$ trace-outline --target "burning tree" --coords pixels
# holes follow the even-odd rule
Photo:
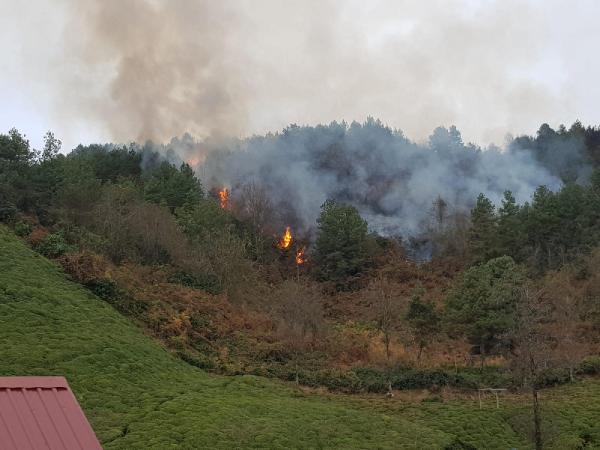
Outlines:
[[[218,191],[218,194],[219,202],[221,209],[228,209],[229,207],[229,199],[230,193],[229,189],[225,188],[223,188]]]
[[[287,250],[290,248],[293,241],[293,235],[292,237],[291,227],[287,226],[283,234],[279,240],[277,244],[277,247],[281,250]]]

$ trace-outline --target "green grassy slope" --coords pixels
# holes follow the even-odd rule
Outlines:
[[[363,400],[336,395],[304,394],[283,384],[255,377],[220,377],[207,374],[176,359],[124,317],[81,287],[67,280],[55,265],[29,249],[0,225],[0,375],[65,375],[68,380],[105,448],[432,448],[442,448],[457,437],[480,448],[529,448],[522,423],[526,420],[524,405],[507,405],[504,409],[479,411],[473,402],[427,403],[415,406]],[[593,429],[596,418],[600,416],[600,383],[584,383],[553,394],[557,428],[562,430],[563,443],[580,442],[581,430]],[[579,415],[589,422],[584,426],[572,421]],[[585,402],[569,401],[573,398],[586,398]],[[584,396],[584,392],[592,393],[591,399]]]

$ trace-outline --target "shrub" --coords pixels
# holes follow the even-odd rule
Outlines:
[[[103,278],[107,264],[103,257],[94,253],[87,251],[80,252],[66,254],[60,257],[59,261],[64,270],[69,274],[74,281],[84,284],[93,283],[99,279]]]
[[[7,223],[11,222],[15,217],[17,213],[17,208],[12,205],[8,204],[1,204],[0,207],[0,222]]]
[[[177,351],[177,355],[184,361],[193,366],[206,370],[214,370],[218,367],[213,360],[206,356],[200,353],[196,354],[192,354],[189,350],[182,349],[182,350]]]
[[[444,447],[444,450],[475,450],[478,449],[474,446],[464,442],[457,437],[450,443]]]
[[[21,221],[18,221],[14,226],[14,232],[17,236],[24,237],[28,236],[32,231],[32,227],[29,223]]]
[[[178,271],[169,276],[168,282],[181,285],[195,289],[206,291],[208,293],[215,295],[222,293],[223,289],[221,283],[216,275],[209,273],[204,273],[196,275],[192,275],[182,271]]]
[[[36,248],[37,251],[43,255],[49,258],[56,258],[64,254],[75,250],[74,247],[70,246],[65,240],[61,233],[55,233],[49,235],[44,238]]]
[[[589,356],[583,360],[579,367],[579,372],[589,375],[596,375],[600,374],[600,356]]]
[[[539,388],[545,388],[568,383],[570,380],[569,372],[565,369],[548,369],[543,371],[537,376],[536,383]]]
[[[95,295],[104,300],[109,302],[117,300],[121,297],[121,293],[117,285],[114,281],[107,279],[95,279],[86,283],[86,285]]]

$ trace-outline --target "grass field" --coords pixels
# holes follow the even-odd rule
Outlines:
[[[211,375],[190,366],[175,358],[128,320],[81,287],[67,280],[58,267],[29,249],[0,225],[0,375],[66,375],[104,447],[129,449],[138,448],[344,448],[443,448],[458,439],[477,448],[493,449],[532,448],[527,435],[530,421],[527,405],[522,399],[507,399],[499,411],[489,404],[480,411],[476,402],[468,399],[415,403],[380,399],[306,393],[284,384],[252,376],[224,377]],[[564,388],[543,392],[544,408],[549,448],[591,448],[600,441],[600,382],[587,381]]]

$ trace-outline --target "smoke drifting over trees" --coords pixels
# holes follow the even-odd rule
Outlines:
[[[441,197],[446,205],[444,215],[468,211],[480,192],[499,203],[505,190],[511,190],[519,203],[528,200],[537,186],[545,185],[552,189],[558,188],[562,181],[535,159],[531,151],[502,151],[497,148],[482,149],[472,144],[465,144],[456,128],[436,128],[426,144],[418,144],[408,139],[399,131],[395,131],[370,118],[363,124],[332,123],[324,126],[308,127],[289,126],[280,133],[234,141],[219,145],[209,141],[193,144],[189,137],[172,141],[166,149],[172,155],[177,152],[190,161],[204,161],[197,169],[201,179],[209,187],[230,187],[234,198],[247,183],[260,184],[269,195],[282,224],[290,224],[307,233],[314,225],[322,204],[329,199],[355,206],[373,230],[386,235],[413,235],[424,229],[431,218],[433,202]]]

